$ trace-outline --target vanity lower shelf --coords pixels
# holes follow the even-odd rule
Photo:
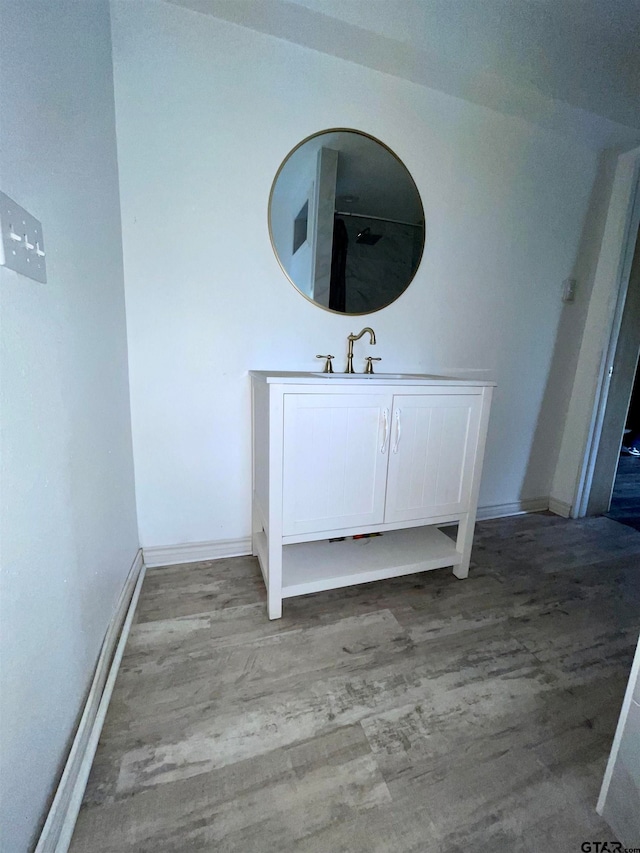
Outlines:
[[[282,546],[282,597],[286,598],[430,570],[459,565],[462,561],[462,554],[456,550],[456,543],[436,527],[426,526],[386,532],[380,536],[354,540],[350,538],[340,541],[323,540]],[[267,542],[265,534],[260,533],[256,543],[261,565],[267,565],[266,554]]]

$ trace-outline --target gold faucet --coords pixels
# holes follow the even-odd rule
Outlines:
[[[353,343],[358,340],[367,332],[370,334],[370,344],[375,346],[376,342],[375,332],[369,327],[365,327],[357,336],[352,333],[348,336],[348,349],[347,364],[345,373],[350,374],[355,373],[353,366]]]

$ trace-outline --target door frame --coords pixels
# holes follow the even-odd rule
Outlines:
[[[602,437],[612,377],[616,368],[616,359],[632,265],[640,221],[640,149],[632,152],[632,179],[627,185],[627,201],[626,220],[618,255],[615,294],[615,307],[611,316],[608,343],[604,349],[596,384],[594,404],[583,461],[579,473],[571,514],[575,518],[583,517],[588,513],[590,495],[593,487],[599,448]],[[626,408],[619,413],[621,437],[633,383],[633,376],[629,384]],[[598,476],[611,476],[611,490],[616,471],[599,472]],[[619,158],[619,166],[629,167],[629,161],[621,164],[624,155]],[[611,207],[616,202],[612,195]]]
[[[585,495],[587,515],[603,514],[609,511],[619,463],[620,453],[632,395],[640,350],[640,231],[637,231],[634,250],[632,245],[632,264],[621,315],[621,321],[615,342],[615,348],[607,367],[608,390],[603,412],[598,412],[601,423],[593,468],[589,478],[589,495]],[[640,205],[640,193],[635,202]]]

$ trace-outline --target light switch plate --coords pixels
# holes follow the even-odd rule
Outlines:
[[[0,229],[1,235],[0,264],[41,283],[46,283],[45,251],[41,223],[33,216],[4,193],[0,191]]]

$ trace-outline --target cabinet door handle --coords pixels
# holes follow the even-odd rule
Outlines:
[[[393,449],[393,454],[397,453],[400,441],[401,435],[401,410],[397,408],[395,412],[396,428],[396,435],[394,444]]]
[[[389,435],[389,411],[385,408],[383,411],[383,428],[384,426],[383,439],[382,444],[380,450],[381,453],[385,453],[387,442]]]

